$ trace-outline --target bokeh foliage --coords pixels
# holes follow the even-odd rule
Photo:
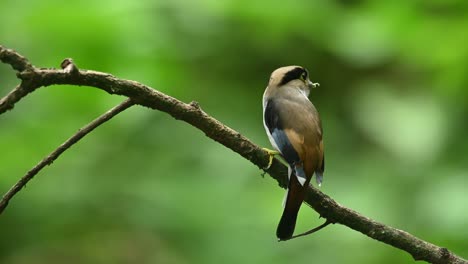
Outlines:
[[[19,51],[39,67],[57,67],[64,57],[73,57],[78,67],[108,72],[120,77],[139,81],[186,102],[196,99],[204,110],[261,145],[269,146],[261,121],[261,97],[271,71],[280,66],[295,64],[308,67],[313,81],[321,83],[320,88],[312,91],[311,96],[323,119],[327,161],[323,191],[341,203],[379,221],[405,230],[468,258],[468,211],[466,206],[468,189],[468,144],[466,116],[468,112],[468,2],[463,0],[397,1],[216,1],[212,0],[196,1],[72,1],[2,0],[0,7],[0,44]],[[261,171],[237,155],[205,137],[201,132],[164,114],[135,106],[98,129],[42,172],[12,202],[0,219],[0,263],[285,263],[410,263],[409,255],[341,226],[331,226],[310,237],[284,243],[275,242],[275,228],[280,216],[283,192],[272,179],[260,177]],[[0,186],[3,193],[25,172],[79,128],[123,99],[86,87],[56,86],[37,90],[16,105],[14,110],[0,116]],[[0,65],[0,90],[2,97],[18,82],[8,65]],[[303,206],[297,230],[305,230],[321,223],[315,212]]]

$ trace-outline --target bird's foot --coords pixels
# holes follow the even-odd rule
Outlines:
[[[273,159],[275,155],[279,155],[280,153],[280,152],[273,150],[265,148],[261,148],[265,151],[266,151],[269,156],[269,161],[268,165],[264,168],[264,170],[268,170],[271,166],[273,162]]]

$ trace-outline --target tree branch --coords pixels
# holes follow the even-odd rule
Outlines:
[[[13,50],[9,49],[6,48],[0,45],[0,61],[1,61],[12,66],[12,68],[19,72],[32,69],[33,67],[29,61],[23,56]]]
[[[175,118],[188,123],[204,132],[207,136],[239,154],[262,169],[268,164],[268,156],[266,152],[242,135],[205,113],[196,102],[187,104],[135,81],[119,79],[109,74],[100,72],[81,70],[74,74],[54,69],[41,69],[33,67],[27,67],[26,59],[18,54],[0,46],[0,60],[13,66],[13,68],[19,71],[18,76],[23,82],[25,91],[15,95],[9,94],[0,100],[0,114],[14,106],[23,97],[37,88],[58,84],[80,85],[95,87],[112,94],[122,95],[131,98],[133,103],[166,112]],[[339,204],[316,188],[310,185],[305,201],[316,211],[329,222],[341,224],[360,232],[372,238],[405,251],[412,255],[415,260],[422,260],[432,263],[468,263],[467,261],[454,254],[447,249],[422,240],[404,231],[377,222]],[[286,167],[275,159],[272,165],[266,172],[278,181],[279,185],[284,188],[287,182]],[[17,61],[23,59],[23,63]],[[9,102],[3,105],[2,102]]]

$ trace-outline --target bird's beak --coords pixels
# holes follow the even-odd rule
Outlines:
[[[308,80],[308,84],[309,88],[315,88],[319,86],[321,85],[318,83],[313,83],[312,81]]]

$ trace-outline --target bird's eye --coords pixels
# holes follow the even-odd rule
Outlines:
[[[307,78],[307,73],[305,72],[303,72],[300,77],[301,80],[305,81]]]

